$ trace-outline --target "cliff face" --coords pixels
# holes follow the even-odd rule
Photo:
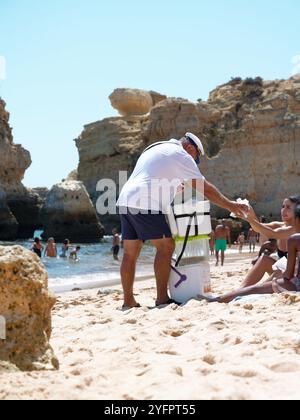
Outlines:
[[[82,182],[74,181],[65,181],[65,182],[55,185],[48,194],[44,205],[41,212],[41,218],[44,222],[44,239],[54,236],[57,241],[61,242],[67,238],[72,242],[87,243],[99,242],[103,238],[104,230],[98,219],[96,211]]]
[[[249,198],[260,213],[279,215],[282,199],[291,194],[300,193],[299,183],[300,165],[300,77],[295,77],[288,80],[274,81],[264,81],[260,78],[243,80],[238,78],[212,91],[207,102],[192,103],[184,99],[160,97],[153,105],[149,113],[143,116],[125,116],[118,118],[113,118],[87,125],[76,143],[78,148],[80,160],[78,171],[78,179],[83,181],[95,203],[98,196],[96,185],[100,179],[109,178],[118,181],[118,170],[132,170],[141,152],[147,145],[157,141],[181,137],[188,131],[195,132],[203,141],[207,154],[201,163],[201,170],[208,180],[214,183],[225,194],[232,198],[241,196]],[[122,110],[126,108],[121,100]],[[102,218],[105,224],[109,219]]]
[[[13,143],[12,131],[9,125],[9,115],[5,108],[5,103],[0,97],[0,194],[0,218],[0,239],[6,240],[7,239],[26,238],[31,236],[38,224],[40,201],[39,196],[32,191],[27,190],[22,183],[26,169],[31,165],[30,153],[21,146]],[[9,221],[11,227],[7,230],[5,226]],[[8,210],[13,217],[7,218]],[[5,215],[1,209],[5,209],[6,215]],[[1,219],[5,221],[1,223]]]

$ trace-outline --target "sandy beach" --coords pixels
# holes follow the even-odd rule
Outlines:
[[[60,370],[56,372],[9,373],[0,375],[0,399],[121,399],[126,400],[143,399],[207,399],[211,400],[222,399],[244,400],[249,399],[299,399],[300,345],[299,323],[300,317],[300,296],[290,294],[271,296],[225,305],[193,300],[181,307],[173,305],[163,309],[150,309],[154,302],[155,295],[154,280],[136,284],[137,298],[143,308],[121,312],[122,299],[121,288],[97,290],[81,291],[60,295],[53,312],[53,333],[51,343],[60,362]],[[246,253],[241,259],[238,255],[230,255],[225,268],[213,268],[212,278],[214,293],[226,291],[238,286],[249,266],[250,258]]]

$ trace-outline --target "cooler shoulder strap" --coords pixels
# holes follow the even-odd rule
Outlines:
[[[178,144],[174,142],[172,142],[172,140],[168,141],[165,141],[156,143],[151,145],[147,148],[146,148],[142,154],[143,154],[153,148],[160,145],[167,144]]]

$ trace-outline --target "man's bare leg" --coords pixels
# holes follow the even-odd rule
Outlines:
[[[242,284],[243,287],[248,287],[253,285],[261,281],[266,273],[267,273],[271,276],[273,272],[273,268],[272,268],[275,263],[275,261],[271,258],[267,256],[262,256],[249,272],[246,277]]]
[[[124,240],[124,255],[121,267],[121,275],[122,283],[124,294],[124,307],[128,308],[132,308],[138,305],[134,297],[133,291],[134,279],[135,281],[136,264],[141,251],[143,245],[143,241],[132,241]]]
[[[151,243],[157,250],[154,267],[157,285],[157,298],[156,305],[162,305],[168,302],[170,298],[168,294],[168,284],[170,276],[171,270],[171,266],[172,256],[174,252],[175,248],[175,241],[171,238],[163,238],[165,239],[151,241]]]
[[[216,266],[220,265],[219,264],[219,251],[216,251]]]
[[[225,258],[225,253],[223,250],[221,253],[221,262],[222,266],[224,266]]]

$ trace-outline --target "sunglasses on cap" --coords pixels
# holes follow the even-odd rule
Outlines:
[[[196,159],[195,160],[196,164],[198,165],[200,164],[200,160],[201,152],[199,150],[198,146],[196,144],[190,137],[186,136],[185,137],[189,142],[196,150],[198,155]]]

